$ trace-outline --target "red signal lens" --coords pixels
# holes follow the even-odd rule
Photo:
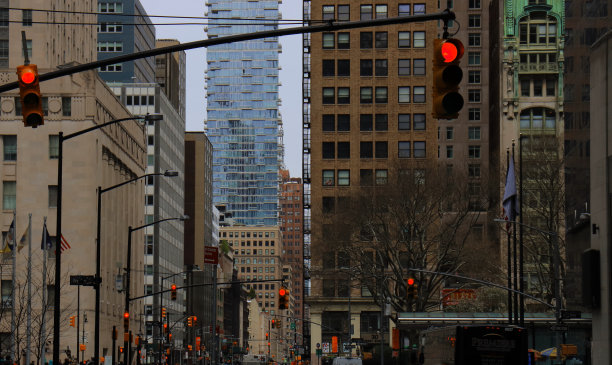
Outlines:
[[[279,291],[279,295],[281,296],[285,296],[286,294],[286,290],[284,289],[280,289]]]
[[[450,42],[447,41],[442,44],[441,49],[441,54],[445,63],[449,63],[454,61],[457,57],[458,55],[458,51],[457,47],[454,43]]]
[[[124,314],[124,318],[127,319],[129,319],[129,312],[125,312]]]
[[[36,74],[34,72],[30,71],[27,71],[21,74],[21,78],[22,82],[26,84],[30,84],[34,82],[36,78]]]
[[[410,285],[414,285],[415,280],[413,278],[409,278],[407,281],[407,284]]]
[[[177,285],[173,284],[172,283],[171,290],[176,290],[176,286]]]

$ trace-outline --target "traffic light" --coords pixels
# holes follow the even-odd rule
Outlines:
[[[463,72],[459,64],[464,52],[463,44],[459,40],[450,38],[451,39],[434,39],[434,49],[432,73],[433,80],[432,95],[432,117],[438,119],[454,119],[458,117],[458,113],[462,108],[464,104],[464,99],[459,93],[459,84],[463,77]]]
[[[75,316],[71,316],[70,319],[70,326],[75,327]]]
[[[124,349],[121,345],[119,348],[119,353],[123,353],[124,351]]]
[[[289,291],[282,287],[279,290],[279,296],[278,309],[287,309],[289,305]]]
[[[166,318],[166,309],[167,308],[163,307],[162,306],[161,313],[162,318]]]
[[[194,327],[197,327],[197,316],[193,316],[192,323]]]
[[[275,328],[276,326],[276,324],[275,319],[272,319],[271,322],[271,328]]]
[[[163,324],[164,332],[164,333],[168,333],[168,324],[166,323]]]
[[[269,333],[267,332],[266,331],[265,336],[266,340],[270,339],[269,338]]]
[[[276,322],[276,326],[277,328],[281,328],[282,326],[282,319],[278,319]]]
[[[171,289],[171,300],[176,301],[177,297],[177,293],[176,290],[177,288],[175,284],[172,284]]]
[[[415,279],[411,277],[407,279],[407,298],[410,300],[414,300],[418,298],[418,286]]]
[[[123,316],[124,332],[128,332],[129,330],[129,316],[130,318],[129,312],[125,312]]]
[[[42,105],[42,98],[40,93],[39,80],[37,65],[33,64],[23,65],[17,67],[17,71],[20,93],[20,99],[22,108],[23,122],[26,127],[31,127],[35,128],[44,124]]]
[[[192,327],[193,325],[192,316],[189,316],[188,319],[187,323],[188,327]]]

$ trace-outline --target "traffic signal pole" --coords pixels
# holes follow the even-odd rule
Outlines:
[[[335,22],[331,21],[320,24],[241,34],[196,41],[123,55],[52,71],[39,76],[39,81],[45,81],[117,63],[121,63],[154,56],[197,48],[205,48],[210,46],[263,38],[275,37],[298,34],[328,32],[350,29],[429,21],[440,20],[447,22],[455,19],[455,13],[446,9],[436,13],[378,19],[341,22]],[[0,85],[0,93],[18,88],[18,81]]]

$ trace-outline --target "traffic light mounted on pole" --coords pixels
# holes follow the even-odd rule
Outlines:
[[[129,330],[129,321],[130,323],[129,316],[130,318],[129,312],[125,312],[123,316],[124,332],[126,332],[126,334]]]
[[[171,289],[171,300],[176,301],[177,297],[177,288],[175,284],[172,284]]]
[[[289,291],[283,287],[280,287],[278,295],[279,293],[278,309],[288,309],[289,303]]]
[[[432,92],[432,117],[438,119],[454,119],[458,117],[458,112],[463,108],[464,100],[459,91],[459,84],[463,77],[463,72],[459,64],[464,52],[463,44],[457,39],[450,38],[448,39],[434,39],[434,52],[432,62],[432,75],[433,79]]]
[[[409,277],[406,282],[407,282],[407,298],[410,300],[414,300],[418,298],[418,286],[415,279],[411,277]]]
[[[37,65],[33,64],[23,65],[17,67],[17,71],[20,93],[20,99],[23,118],[23,122],[25,126],[35,128],[44,123],[42,104],[42,98],[40,93],[39,80]]]
[[[75,327],[75,316],[71,316],[70,319],[70,326]]]

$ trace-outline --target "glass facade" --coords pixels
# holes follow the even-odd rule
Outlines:
[[[232,212],[235,222],[247,225],[277,225],[277,217],[279,181],[279,171],[281,163],[281,121],[278,106],[279,70],[278,61],[280,50],[278,38],[267,38],[212,46],[207,49],[207,134],[213,146],[213,197],[215,205],[225,204],[228,212]],[[211,0],[208,7],[209,24],[207,33],[209,38],[277,29],[279,16],[278,1],[245,1]]]

